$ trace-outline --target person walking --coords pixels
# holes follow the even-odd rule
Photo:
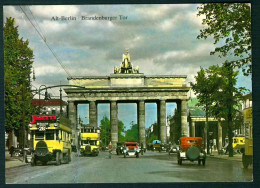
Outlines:
[[[110,140],[109,147],[109,157],[111,160],[112,154],[113,146]]]

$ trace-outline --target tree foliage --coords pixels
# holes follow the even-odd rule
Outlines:
[[[138,124],[133,124],[130,129],[127,130],[125,136],[125,141],[129,141],[129,142],[131,141],[135,142],[139,142],[139,135]]]
[[[199,71],[197,76],[195,76],[196,83],[190,83],[192,88],[197,96],[198,100],[198,105],[204,108],[206,115],[206,119],[204,131],[204,143],[206,147],[207,145],[207,153],[209,153],[209,142],[208,137],[209,139],[208,124],[208,120],[210,108],[210,106],[213,102],[213,98],[211,97],[213,93],[217,92],[218,88],[218,83],[219,83],[218,79],[212,79],[212,75],[208,74],[208,71],[201,68],[201,70]]]
[[[124,131],[124,125],[122,121],[120,119],[118,122],[118,141],[120,142],[124,142],[125,140],[125,136],[123,135]]]
[[[103,119],[101,121],[101,127],[100,138],[103,145],[107,146],[111,140],[111,128],[110,121],[107,116],[103,116]]]
[[[103,116],[103,119],[101,121],[101,130],[100,137],[101,141],[105,146],[108,145],[111,140],[111,126],[110,121],[107,116]],[[125,138],[123,134],[124,130],[124,125],[122,121],[120,120],[118,120],[118,141],[121,142],[125,141]]]
[[[199,102],[198,104],[204,107],[206,114],[206,122],[208,117],[208,116],[212,116],[218,119],[224,118],[226,122],[228,130],[229,143],[232,143],[233,132],[234,128],[233,124],[233,120],[237,119],[239,115],[239,103],[245,93],[246,89],[242,87],[236,88],[237,77],[239,73],[238,71],[234,71],[232,66],[229,62],[225,62],[222,66],[215,65],[210,67],[206,70],[202,69],[197,73],[199,74],[195,77],[196,81],[196,84],[191,83],[192,88],[197,96]],[[231,157],[233,155],[232,144],[230,144],[230,148],[229,153]],[[207,138],[206,134],[204,138]],[[207,133],[208,136],[208,130]]]
[[[33,97],[30,90],[31,83],[30,82],[30,77],[33,61],[33,51],[29,47],[29,41],[19,37],[18,30],[18,26],[15,26],[15,20],[12,18],[7,18],[4,27],[4,64],[5,76],[4,74],[5,82],[5,127],[7,132],[13,130],[19,130],[24,124],[24,126],[29,124],[34,109],[32,106],[32,99]]]
[[[214,44],[220,45],[214,49],[210,54],[212,55],[218,52],[220,57],[234,57],[229,61],[232,65],[242,69],[245,76],[249,75],[252,71],[251,65],[252,59],[251,48],[252,50],[251,27],[251,16],[250,5],[245,3],[208,3],[198,6],[198,16],[204,15],[206,17],[202,20],[202,24],[205,25],[205,28],[200,30],[200,33],[197,38],[200,39],[202,38],[205,39],[210,36],[212,36],[214,40]]]

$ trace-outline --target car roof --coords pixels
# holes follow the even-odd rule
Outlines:
[[[137,142],[125,142],[125,144],[137,144]]]

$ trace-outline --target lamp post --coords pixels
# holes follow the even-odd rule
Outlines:
[[[40,96],[41,90],[47,90],[45,92],[45,96],[44,100],[47,101],[48,99],[47,86],[45,85],[41,85],[39,88],[38,92],[39,96],[39,105],[38,106],[39,110],[39,114],[40,114],[40,110],[41,106]],[[43,89],[41,89],[42,86],[46,87]]]

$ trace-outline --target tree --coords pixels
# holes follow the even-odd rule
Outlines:
[[[196,83],[190,83],[192,88],[197,96],[198,100],[198,105],[203,107],[203,108],[205,111],[206,120],[205,124],[204,133],[204,145],[205,145],[207,149],[207,153],[209,154],[209,142],[208,119],[209,115],[210,107],[213,102],[212,94],[216,92],[218,89],[218,82],[209,75],[207,71],[202,68],[201,69],[195,77]]]
[[[138,128],[138,124],[132,124],[131,128],[126,131],[125,140],[128,141],[139,142],[139,138],[138,134],[139,136],[138,132],[139,134]]]
[[[5,82],[5,128],[8,133],[15,129],[15,134],[24,133],[23,135],[18,135],[20,140],[20,144],[24,145],[25,134],[25,130],[27,129],[26,125],[28,125],[30,121],[32,113],[34,109],[32,105],[32,101],[33,97],[30,90],[31,83],[30,79],[30,75],[32,71],[33,57],[33,51],[29,47],[29,40],[24,41],[23,38],[19,38],[18,30],[18,26],[15,27],[15,20],[11,17],[6,19],[4,27],[4,62],[5,76],[4,74]]]
[[[214,44],[218,44],[219,46],[215,48],[215,50],[210,53],[212,55],[216,53],[220,53],[219,57],[231,57],[229,61],[232,65],[234,67],[242,68],[243,74],[247,76],[252,73],[251,61],[252,63],[251,44],[251,17],[250,4],[242,3],[207,3],[199,6],[198,9],[199,11],[197,15],[199,16],[203,15],[206,17],[202,20],[202,24],[206,26],[205,28],[200,30],[200,33],[197,38],[200,39],[202,38],[205,39],[210,36],[213,36]]]
[[[240,103],[246,90],[246,89],[242,87],[236,88],[237,77],[240,72],[232,70],[234,69],[230,63],[226,61],[222,66],[211,66],[208,70],[208,72],[211,76],[211,80],[215,80],[218,84],[216,85],[217,89],[216,91],[212,93],[211,97],[212,99],[212,103],[210,107],[210,114],[217,118],[224,118],[226,121],[228,131],[229,149],[229,156],[232,157],[233,155],[233,149],[232,145],[233,139],[233,132],[234,128],[233,121],[237,119],[241,119],[241,115],[239,118],[239,109]]]
[[[101,141],[105,146],[108,145],[111,140],[111,126],[110,121],[107,116],[103,116],[103,119],[101,121],[101,130],[100,137]],[[125,139],[123,134],[122,134],[124,131],[124,125],[122,121],[120,120],[118,120],[118,140],[119,142],[123,142]]]
[[[103,119],[101,121],[101,130],[100,137],[101,141],[105,147],[106,146],[107,146],[111,140],[111,128],[110,121],[107,116],[103,116]]]
[[[124,125],[122,121],[120,119],[118,122],[118,141],[120,142],[124,142],[125,140],[125,136],[123,135],[124,131]]]

